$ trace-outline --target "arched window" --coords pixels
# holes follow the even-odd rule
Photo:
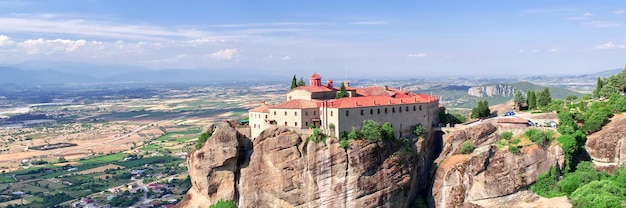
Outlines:
[[[308,126],[308,122],[305,122],[305,126]]]
[[[399,109],[399,112],[402,112],[402,107],[397,108]]]
[[[392,107],[392,113],[395,113],[395,107]]]
[[[287,111],[286,112],[285,110],[284,115],[287,116]]]
[[[364,115],[364,110],[360,110],[360,115]]]
[[[315,116],[316,115],[316,111],[313,111],[313,115]]]
[[[273,112],[274,114],[275,117],[277,113],[276,112],[276,111]]]
[[[295,121],[294,126],[296,126],[297,128],[298,124],[297,121],[296,123]]]
[[[308,111],[305,111],[305,116],[308,116]]]
[[[347,118],[349,115],[349,111],[347,109],[345,115]]]
[[[285,126],[288,126],[288,123],[286,122],[284,122]]]
[[[370,114],[373,114],[373,109],[370,109]]]
[[[413,106],[413,111],[416,111],[416,106]]]
[[[388,113],[388,109],[386,107],[384,110],[384,113]]]
[[[294,116],[297,116],[297,112],[294,112]]]
[[[330,111],[330,116],[333,116],[333,111]]]
[[[422,107],[423,106],[419,105],[419,110],[422,111]]]
[[[407,105],[405,109],[406,111],[407,113],[409,111],[409,107]]]
[[[377,109],[377,114],[380,114],[380,109]]]

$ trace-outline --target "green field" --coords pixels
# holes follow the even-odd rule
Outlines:
[[[107,164],[112,162],[119,161],[123,160],[127,155],[126,153],[116,153],[114,154],[106,155],[92,158],[78,161],[82,164],[86,164],[84,165],[91,164]]]
[[[126,161],[122,162],[118,162],[115,164],[123,166],[127,168],[130,168],[142,166],[145,164],[164,163],[180,160],[182,161],[183,159],[167,156],[154,156],[156,157],[142,158],[144,159]]]
[[[39,180],[38,183],[39,183],[41,187],[45,187],[47,185],[49,189],[59,189],[67,187],[67,186],[62,184],[49,181],[44,179],[45,180]],[[34,185],[34,183],[29,183],[32,185]]]
[[[0,183],[8,183],[15,182],[11,176],[10,175],[6,175],[2,174],[1,176],[0,174]]]

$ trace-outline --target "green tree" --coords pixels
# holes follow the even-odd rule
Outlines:
[[[446,112],[445,108],[440,108],[438,114],[439,122],[444,125],[444,126],[448,124],[448,114]]]
[[[387,140],[394,140],[395,138],[394,130],[389,122],[385,122],[382,126],[381,129],[381,133],[382,139]]]
[[[303,78],[304,77],[301,77],[297,84],[297,86],[305,86],[306,84]]]
[[[527,93],[527,101],[529,109],[536,109],[537,107],[537,100],[535,91],[529,90]]]
[[[298,86],[297,84],[297,80],[295,74],[292,79],[291,88],[289,89],[293,89],[297,87]]]
[[[62,156],[58,158],[58,163],[64,163],[68,161]]]
[[[517,91],[514,97],[514,102],[517,106],[521,107],[522,105],[522,104],[526,103],[526,99],[522,93],[521,91]]]
[[[599,98],[600,96],[600,92],[602,88],[603,84],[603,80],[599,77],[597,79],[596,89],[595,87],[594,94],[593,92],[594,97]]]
[[[361,136],[365,139],[369,141],[380,141],[382,137],[381,133],[381,129],[380,125],[376,122],[372,120],[364,120],[362,124],[361,132]]]
[[[490,111],[488,102],[486,100],[482,100],[480,101],[479,101],[477,106],[476,107],[472,109],[471,116],[473,118],[479,118],[488,117],[491,113]]]
[[[346,90],[346,88],[343,82],[342,81],[339,91],[337,92],[336,99],[337,99],[345,97],[348,97],[349,96]]]
[[[548,106],[548,105],[551,101],[551,96],[548,88],[546,86],[543,91],[539,93],[539,94],[537,97],[537,107],[544,107]]]
[[[419,137],[425,134],[426,133],[426,129],[422,124],[418,124],[413,127],[413,133],[417,136]]]
[[[355,140],[360,139],[361,135],[360,137],[360,132],[355,128],[353,128],[351,132],[347,134],[348,139],[353,140]]]

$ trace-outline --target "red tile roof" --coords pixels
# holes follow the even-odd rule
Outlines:
[[[269,113],[269,109],[268,105],[266,105],[264,101],[263,103],[262,101],[261,106],[254,108],[248,111],[252,112],[267,113]]]
[[[358,97],[340,98],[342,99],[331,100],[327,102],[327,107],[332,108],[356,108],[361,107],[384,106],[388,106],[402,104],[410,104],[427,103],[438,100],[437,98],[433,96],[429,98],[427,94],[426,97],[416,95],[416,96],[407,97],[399,98],[395,98],[387,96],[376,96]],[[317,104],[321,106],[324,101],[322,101]]]
[[[313,79],[321,79],[321,76],[316,73],[313,74],[308,78]]]
[[[497,119],[497,123],[504,123],[521,124],[527,124],[528,122],[527,120],[522,118],[516,117],[506,117],[504,118],[499,118]]]
[[[395,91],[391,90],[389,90],[389,88],[385,86],[374,86],[372,87],[367,87],[359,88],[355,91],[361,96],[388,96],[390,97],[395,95]]]
[[[276,109],[305,109],[316,108],[318,107],[315,101],[297,99],[289,101],[275,105],[270,106],[269,108]]]
[[[301,86],[294,88],[289,91],[290,92],[294,90],[305,90],[309,92],[331,92],[335,90],[335,89],[328,88],[327,86]]]

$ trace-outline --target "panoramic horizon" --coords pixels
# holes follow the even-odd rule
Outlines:
[[[492,1],[474,2],[456,1],[450,4],[402,1],[384,3],[352,1],[340,2],[262,2],[220,1],[214,2],[192,1],[169,3],[142,1],[125,2],[96,0],[84,2],[45,1],[2,1],[0,6],[0,65],[45,69],[68,63],[82,63],[107,66],[118,65],[139,69],[186,69],[215,70],[236,69],[246,73],[306,76],[314,72],[337,79],[347,77],[426,77],[436,75],[453,75],[500,76],[585,74],[624,67],[623,55],[626,48],[626,39],[623,25],[626,20],[626,2],[614,1],[603,5],[585,1],[531,1],[497,4]]]

